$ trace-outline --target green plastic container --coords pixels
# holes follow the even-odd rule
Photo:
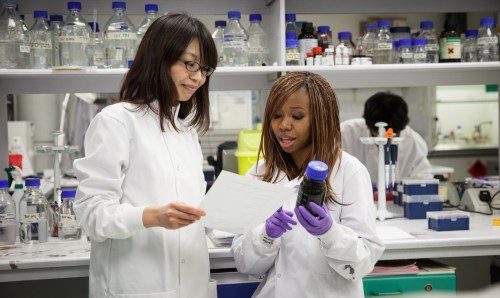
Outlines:
[[[456,278],[455,273],[441,273],[437,274],[427,274],[405,275],[373,276],[367,276],[363,278],[364,292],[365,297],[378,297],[392,295],[399,297],[398,295],[407,295],[412,294],[412,297],[420,297],[419,294],[423,297],[441,297],[440,294],[444,293],[448,294],[452,293],[456,293]]]
[[[238,160],[238,173],[245,176],[248,171],[257,161],[258,150],[259,148],[261,136],[261,130],[243,130],[239,132],[237,144],[238,144],[235,154]]]

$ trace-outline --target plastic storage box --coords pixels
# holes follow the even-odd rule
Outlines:
[[[403,196],[404,210],[404,216],[409,219],[426,219],[426,213],[430,211],[442,211],[443,207],[443,200],[441,196],[437,194],[433,195],[412,195],[412,196],[404,194]]]
[[[252,166],[256,163],[261,136],[261,130],[243,130],[239,132],[237,144],[237,149],[235,155],[238,160],[238,173],[241,175],[245,175]]]
[[[431,212],[427,212],[428,228],[434,230],[439,231],[462,230],[469,230],[469,213],[457,210],[452,211],[445,211]]]
[[[404,194],[409,195],[433,195],[439,193],[439,179],[426,179],[422,180],[414,179],[403,179],[402,181],[404,192]]]
[[[404,187],[402,183],[400,182],[396,182],[394,194],[394,204],[396,204],[400,206],[403,206],[403,195]]]

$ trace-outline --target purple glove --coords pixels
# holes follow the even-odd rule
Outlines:
[[[266,220],[265,226],[267,235],[272,238],[278,238],[282,236],[287,230],[292,230],[292,226],[289,225],[296,225],[297,223],[293,218],[293,212],[289,211],[284,211],[281,206],[273,215]]]
[[[300,205],[294,209],[296,215],[298,220],[303,227],[311,234],[315,236],[321,235],[327,232],[331,227],[333,223],[332,218],[328,209],[326,209],[326,205],[323,207],[318,206],[316,203],[311,201],[308,206],[319,216],[316,217],[309,212],[304,206]]]

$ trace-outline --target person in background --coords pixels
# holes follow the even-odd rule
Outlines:
[[[293,195],[265,222],[245,234],[235,236],[231,248],[238,272],[259,276],[266,275],[252,297],[364,297],[362,278],[371,272],[385,248],[376,234],[372,191],[368,171],[358,160],[342,150],[339,122],[339,105],[334,91],[325,79],[319,75],[308,72],[290,72],[275,82],[270,92],[264,112],[262,136],[259,151],[265,157],[248,171],[247,176],[295,189]],[[311,202],[309,206],[316,214],[316,218],[303,206],[296,207],[298,189],[310,160],[320,160],[328,165],[327,194],[323,207]]]
[[[79,182],[74,208],[77,220],[91,240],[91,253],[89,279],[91,297],[178,297],[182,298],[209,297],[209,260],[204,227],[196,222],[206,213],[197,207],[204,197],[206,186],[202,168],[203,158],[196,130],[206,131],[209,125],[209,79],[217,64],[217,51],[210,32],[200,21],[184,13],[169,13],[154,21],[143,37],[134,61],[121,86],[118,102],[105,108],[92,120],[85,137],[85,157],[75,161],[74,166]]]
[[[370,97],[364,104],[363,118],[350,119],[341,123],[341,128],[343,149],[359,159],[367,168],[371,178],[375,184],[378,179],[378,158],[379,150],[377,145],[364,145],[360,140],[361,137],[374,137],[378,136],[378,127],[374,126],[378,122],[384,122],[388,124],[385,128],[392,128],[396,137],[400,137],[404,139],[398,144],[398,155],[396,169],[396,181],[400,181],[402,178],[425,179],[429,179],[433,177],[431,173],[431,164],[427,158],[428,150],[425,140],[415,131],[408,124],[410,120],[408,116],[408,106],[401,96],[388,92],[378,92]]]

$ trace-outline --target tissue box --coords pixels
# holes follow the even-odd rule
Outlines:
[[[455,211],[445,211],[431,212],[427,212],[428,228],[433,230],[440,231],[463,230],[469,230],[469,213],[457,210]]]
[[[404,217],[411,219],[426,219],[426,213],[430,211],[442,211],[443,207],[443,198],[439,195],[414,195],[410,196],[405,194],[403,195],[404,213]]]
[[[402,183],[403,183],[404,194],[409,195],[431,195],[439,193],[439,179],[403,179]]]

